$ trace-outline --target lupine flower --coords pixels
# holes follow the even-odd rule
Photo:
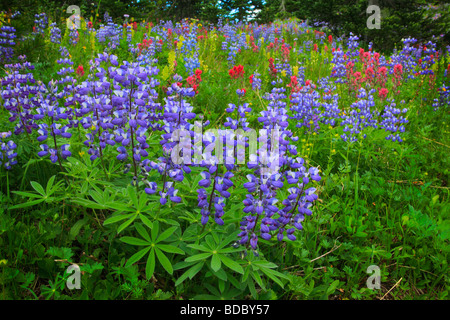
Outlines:
[[[17,155],[16,149],[17,147],[13,140],[6,140],[12,136],[12,134],[9,130],[8,132],[0,132],[0,167],[2,166],[7,170],[11,170],[12,166],[18,163],[16,159]]]

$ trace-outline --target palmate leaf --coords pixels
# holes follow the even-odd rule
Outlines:
[[[202,253],[191,256],[185,259],[186,262],[191,262],[195,261],[204,260],[212,255],[212,252],[208,252],[206,253]]]
[[[175,226],[168,229],[159,235],[155,242],[155,243],[159,243],[159,242],[163,241],[172,235],[177,228],[176,226]]]
[[[125,266],[126,267],[128,267],[137,262],[145,256],[151,248],[152,247],[148,247],[143,249],[142,249],[130,257],[127,262]]]
[[[222,254],[219,254],[219,257],[224,264],[225,265],[232,270],[241,274],[245,273],[241,265],[229,258]]]
[[[128,220],[123,223],[118,227],[117,232],[118,234],[122,232],[125,229],[135,220],[138,215],[137,212],[136,214],[132,214],[134,215]]]
[[[143,246],[150,246],[151,244],[150,242],[137,238],[133,237],[125,236],[121,238],[120,237],[120,242],[121,241],[128,244],[132,245]]]
[[[211,249],[206,247],[202,245],[196,244],[189,244],[188,247],[198,250],[198,251],[211,252]]]
[[[204,264],[204,262],[202,261],[195,264],[191,267],[184,273],[179,277],[175,283],[175,286],[178,286],[188,278],[191,279],[201,270]]]
[[[171,245],[159,244],[157,245],[158,249],[159,249],[168,253],[183,254],[184,256],[185,252],[183,250],[177,247]]]
[[[135,209],[139,208],[139,204],[138,199],[135,188],[131,186],[128,186],[127,191],[128,191],[128,195],[132,201],[133,204]]]
[[[137,231],[140,235],[143,238],[149,242],[153,242],[152,241],[150,236],[143,226],[139,224],[135,224],[135,227]]]
[[[105,206],[89,200],[80,198],[75,198],[70,201],[74,203],[75,203],[87,208],[94,209],[103,209],[107,208]]]
[[[147,279],[151,279],[155,269],[155,252],[153,247],[148,257],[146,267],[146,277]]]
[[[103,224],[106,225],[112,224],[129,218],[135,215],[134,213],[130,213],[132,214],[120,215],[121,214],[113,216],[105,220]]]
[[[31,198],[41,198],[43,197],[39,194],[32,193],[21,191],[12,191],[12,193],[20,195],[24,197]]]
[[[44,201],[46,199],[37,199],[39,200],[29,201],[19,204],[8,208],[10,209],[16,209],[23,208],[35,205],[40,203]]]
[[[144,214],[140,213],[139,216],[140,220],[149,228],[151,229],[153,228],[153,224]]]
[[[221,268],[221,259],[219,254],[213,254],[211,261],[211,268],[216,272],[218,272]]]
[[[30,184],[32,185],[33,189],[34,189],[43,196],[47,195],[46,194],[45,190],[44,189],[41,184],[37,183],[39,182],[31,181]]]
[[[170,274],[173,274],[173,267],[170,261],[167,257],[162,251],[157,248],[155,248],[155,250],[158,260],[166,271]]]
[[[151,234],[146,230],[144,225],[140,224],[135,225],[136,230],[143,239],[130,236],[125,236],[120,238],[121,241],[127,244],[139,246],[147,246],[143,249],[134,254],[128,261],[126,265],[128,266],[140,260],[149,252],[146,265],[146,274],[147,280],[151,278],[154,272],[156,265],[156,258],[161,265],[169,274],[173,274],[174,269],[170,260],[164,252],[176,254],[184,254],[183,250],[172,245],[159,243],[159,242],[164,240],[174,233],[177,227],[172,227],[166,230],[162,233],[158,235],[159,229],[159,224],[157,220],[153,224],[154,228],[151,230]],[[136,215],[124,223],[127,223],[135,218],[139,214],[133,214]]]

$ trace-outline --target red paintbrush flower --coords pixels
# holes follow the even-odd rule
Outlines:
[[[234,66],[233,68],[229,70],[229,74],[231,78],[236,79],[241,78],[243,77],[245,72],[244,71],[244,67],[241,65],[237,65],[239,66]]]
[[[82,76],[83,76],[85,72],[84,73],[84,69],[83,65],[79,65],[76,71],[77,75],[81,77]]]

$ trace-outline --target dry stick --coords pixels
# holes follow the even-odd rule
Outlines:
[[[417,180],[409,181],[411,180],[398,180],[394,181],[390,180],[388,180],[385,182],[392,183],[402,183],[404,184],[409,183],[413,183],[413,185],[417,186],[421,186],[425,184],[423,181]],[[450,187],[436,186],[431,186],[431,185],[427,187],[433,188],[444,189],[450,189]]]
[[[319,270],[326,269],[326,266],[323,266],[321,267],[314,268],[311,270],[315,271]],[[305,270],[301,270],[293,273],[291,274],[298,275],[299,275],[305,272]],[[283,270],[285,270],[284,268]]]
[[[328,252],[314,259],[310,260],[310,262],[316,261],[317,260],[327,255],[336,250],[340,247],[341,247],[342,244],[340,244],[340,245],[336,247],[335,245],[329,252]]]
[[[444,144],[432,139],[427,138],[423,136],[421,137],[424,138],[426,140],[434,142],[440,145],[444,146],[448,148],[450,148],[450,146]]]
[[[403,278],[400,278],[400,280],[387,292],[386,293],[380,300],[384,300],[385,297],[399,284]]]
[[[319,259],[331,253],[339,248],[342,244],[338,245],[340,246],[333,245],[335,246],[329,251],[324,254],[309,261],[310,263]],[[292,266],[284,268],[283,270],[286,270],[298,267],[300,267],[300,265],[294,265],[296,266]],[[321,269],[326,267],[323,267],[314,269],[312,270],[316,270]],[[300,272],[302,272],[301,270]]]

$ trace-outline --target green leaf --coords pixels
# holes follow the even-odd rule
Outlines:
[[[172,235],[177,228],[175,226],[168,229],[159,235],[156,241],[155,242],[157,243],[163,241]]]
[[[220,270],[221,266],[221,259],[218,257],[221,255],[217,254],[213,254],[211,261],[211,268],[216,272],[218,272]]]
[[[237,236],[240,232],[240,230],[237,230],[228,236],[219,244],[218,249],[222,249],[223,248],[231,242],[235,240]]]
[[[336,280],[332,282],[328,288],[326,293],[327,295],[328,296],[334,293],[336,289],[339,284],[339,280]]]
[[[151,238],[155,240],[158,238],[159,228],[159,222],[157,221],[156,220],[153,224],[153,228],[151,230]]]
[[[122,237],[121,236],[120,241],[121,241],[128,244],[132,245],[143,246],[150,246],[151,244],[150,242],[137,238],[133,237],[126,236]]]
[[[198,251],[211,252],[211,249],[208,248],[202,245],[194,244],[189,244],[188,247],[198,250]]]
[[[145,193],[141,193],[139,197],[139,201],[138,208],[142,213],[142,210],[146,205],[148,199]]]
[[[250,277],[247,282],[249,290],[253,298],[256,299],[258,298],[258,296],[253,279]]]
[[[26,192],[20,191],[13,191],[11,192],[19,195],[20,195],[24,197],[31,198],[37,198],[41,199],[42,197],[43,196],[33,193]]]
[[[106,204],[109,209],[117,211],[122,212],[136,212],[136,209],[134,208],[119,202],[111,202]]]
[[[185,254],[185,252],[181,249],[171,245],[162,244],[158,244],[158,248],[163,251],[170,253],[181,254]]]
[[[221,249],[217,252],[223,253],[221,254],[226,253],[233,253],[240,252],[246,250],[244,247],[237,248],[229,247],[228,248],[222,249]]]
[[[132,213],[131,214],[121,215],[116,215],[109,218],[105,220],[103,224],[106,225],[118,222],[131,217],[136,214]]]
[[[362,238],[367,237],[368,234],[365,232],[359,231],[355,233],[355,236],[358,237]]]
[[[100,204],[101,203],[103,203],[102,195],[98,192],[93,190],[91,190],[90,189],[89,194],[93,199],[95,201]]]
[[[276,264],[265,260],[260,260],[258,261],[254,261],[253,264],[257,266],[261,266],[262,267],[271,269],[279,267]]]
[[[76,237],[79,233],[81,229],[86,223],[88,221],[88,217],[85,217],[85,218],[78,220],[72,227],[69,232],[69,236],[72,240],[76,238]]]
[[[23,208],[35,205],[40,203],[44,201],[46,199],[39,199],[37,200],[25,202],[11,207],[8,209],[16,209]]]
[[[137,231],[141,236],[143,238],[149,242],[153,242],[152,241],[150,237],[150,236],[143,226],[139,224],[135,224],[135,227]]]
[[[194,255],[189,257],[184,260],[187,262],[191,262],[201,260],[203,260],[211,256],[213,254],[211,253],[199,253],[201,254]]]
[[[99,204],[92,201],[86,199],[76,198],[71,200],[72,202],[80,205],[87,208],[93,209],[97,209],[102,210],[100,209],[105,209],[105,206]]]
[[[289,280],[289,277],[277,271],[269,269],[264,267],[260,267],[260,270],[275,282],[283,288],[284,288],[284,284],[283,283],[279,278],[279,277],[284,278]]]
[[[185,280],[189,277],[191,279],[202,269],[204,262],[199,262],[193,266],[180,276],[175,283],[175,286],[177,286],[181,284]]]
[[[32,181],[30,182],[33,188],[39,193],[43,196],[47,195],[46,194],[44,189],[38,182]]]
[[[163,267],[169,274],[173,274],[173,269],[172,265],[170,261],[167,257],[162,251],[157,248],[155,250],[159,261]]]
[[[133,216],[128,220],[123,223],[118,227],[117,231],[118,235],[120,233],[126,228],[135,220],[138,215],[139,214],[133,214]]]
[[[153,228],[153,224],[144,214],[140,213],[139,216],[140,220],[149,228],[151,229]]]
[[[127,191],[128,189],[128,194],[136,210],[137,209],[139,208],[139,204],[135,188],[131,186],[128,186]]]
[[[155,251],[153,247],[148,257],[146,267],[146,278],[150,280],[154,272],[155,266]]]
[[[151,248],[150,245],[149,247],[142,249],[130,257],[127,262],[125,266],[126,267],[128,267],[135,263],[144,257]]]
[[[61,259],[65,259],[70,260],[70,259],[73,255],[74,254],[71,248],[65,247],[50,247],[47,251],[46,253],[57,257]]]
[[[55,176],[52,176],[47,183],[46,190],[47,197],[48,196],[50,196],[55,190],[52,189],[55,178]]]
[[[244,274],[244,271],[241,265],[234,261],[224,255],[219,255],[219,256],[221,260],[226,266],[232,270],[241,274]]]
[[[265,287],[264,283],[263,283],[262,279],[257,271],[255,271],[251,273],[251,275],[258,285],[264,290],[266,290]]]
[[[204,262],[203,261],[196,264],[192,267],[189,269],[188,273],[188,277],[191,279],[193,279],[196,274],[201,270],[204,264]]]
[[[216,249],[217,245],[212,236],[211,235],[207,235],[205,238],[205,239],[207,246],[209,246],[212,250]]]

